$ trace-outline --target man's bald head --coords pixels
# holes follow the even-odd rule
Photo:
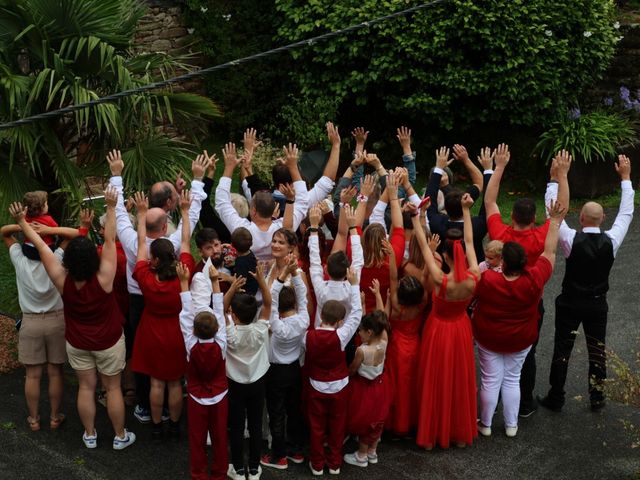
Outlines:
[[[151,188],[149,198],[149,206],[163,209],[166,212],[170,212],[174,210],[178,203],[178,195],[174,185],[167,181],[163,181],[161,182],[156,182]]]
[[[601,205],[595,202],[586,202],[581,211],[580,218],[581,225],[584,227],[599,227],[604,219],[604,213],[603,209]]]
[[[165,234],[167,227],[167,213],[161,208],[151,208],[147,211],[146,218],[146,222],[147,236],[151,238],[157,238],[162,236]]]

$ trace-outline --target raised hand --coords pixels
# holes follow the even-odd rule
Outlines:
[[[293,276],[297,275],[299,266],[298,265],[298,260],[295,254],[291,253],[293,254],[288,254],[286,258],[286,264],[285,271],[287,275],[289,275]]]
[[[402,207],[402,211],[404,212],[408,212],[412,217],[418,215],[418,206],[417,206],[413,203],[410,201],[406,201]]]
[[[559,202],[551,200],[549,205],[547,209],[550,218],[555,219],[561,221],[564,217],[566,213],[566,207]]]
[[[436,151],[436,167],[443,169],[449,165],[452,161],[449,160],[450,154],[450,149],[446,147],[442,147]]]
[[[191,168],[194,181],[195,180],[202,180],[210,164],[209,158],[203,154],[199,154],[196,158],[192,163]]]
[[[209,276],[210,280],[214,281],[218,279],[219,277],[219,273],[217,269],[212,265],[209,268]]]
[[[346,216],[345,217],[347,221],[348,227],[351,228],[356,226],[356,209],[355,209],[350,205],[347,204],[343,206],[343,209],[342,214]]]
[[[322,217],[321,208],[317,205],[315,205],[310,208],[308,215],[310,224],[310,227],[314,228],[318,228]]]
[[[243,142],[244,150],[253,153],[257,147],[263,143],[257,140],[257,133],[255,128],[248,128],[243,135]]]
[[[394,200],[398,200],[398,195],[399,177],[393,172],[389,172],[389,174],[387,177],[387,181],[386,188],[388,192],[389,198],[390,201]]]
[[[189,269],[187,265],[179,261],[176,265],[176,272],[180,282],[188,282],[190,278],[190,273]]]
[[[324,215],[332,211],[331,207],[328,200],[326,199],[317,204],[321,211],[322,215]]]
[[[408,173],[408,169],[403,167],[396,167],[395,172],[398,176],[399,174],[399,179],[400,185],[407,186],[408,186],[409,180]]]
[[[510,155],[509,148],[507,144],[502,143],[498,145],[498,146],[494,152],[494,156],[496,167],[500,167],[504,168],[508,164],[510,159]]]
[[[377,171],[383,168],[381,160],[378,158],[376,154],[367,154],[365,158],[366,163],[370,165]]]
[[[383,253],[388,256],[394,254],[392,246],[388,239],[383,239],[381,243],[381,248]]]
[[[397,137],[400,144],[403,150],[403,154],[412,154],[411,147],[411,129],[406,127],[402,126],[397,129]]]
[[[428,242],[430,250],[434,253],[438,250],[437,249],[441,242],[440,236],[437,234],[432,234]]]
[[[240,163],[240,159],[238,159],[237,155],[237,151],[235,143],[229,142],[224,147],[222,152],[225,165],[225,169],[227,167],[232,170],[235,170]]]
[[[469,162],[470,160],[468,153],[466,149],[463,145],[458,144],[454,144],[453,147],[453,155],[454,159],[463,163]]]
[[[350,185],[350,186],[343,189],[340,193],[340,203],[347,203],[351,202],[354,197],[355,197],[357,193],[357,189],[354,185]]]
[[[289,145],[283,147],[285,158],[285,163],[289,168],[296,167],[298,162],[298,156],[299,152],[296,144],[289,143]]]
[[[122,172],[124,168],[124,162],[123,162],[120,150],[115,149],[107,153],[107,159],[112,176],[121,176]]]
[[[461,202],[462,208],[467,210],[471,208],[473,205],[474,201],[470,194],[469,193],[465,193],[462,197]]]
[[[249,272],[249,273],[257,282],[259,286],[261,291],[263,291],[266,286],[266,280],[265,275],[264,264],[260,263],[259,262],[256,266],[256,271],[254,272]]]
[[[625,155],[618,155],[618,162],[614,164],[616,171],[619,175],[622,180],[630,180],[631,164],[630,159]]]
[[[295,190],[292,184],[286,183],[288,184],[281,184],[278,188],[279,191],[285,196],[287,200],[292,201],[295,199]]]
[[[232,281],[230,283],[229,290],[227,291],[231,291],[234,293],[241,292],[245,292],[243,291],[245,290],[241,288],[246,284],[247,279],[243,276],[238,276],[234,275],[230,277]],[[257,269],[259,268],[258,266]]]
[[[485,147],[480,150],[480,155],[476,158],[481,165],[484,170],[493,170],[493,163],[495,155],[495,150],[492,154],[490,147]]]
[[[371,196],[373,194],[375,187],[375,178],[371,175],[366,175],[361,182],[360,191],[361,194],[367,197]]]
[[[13,202],[9,207],[9,212],[16,222],[19,223],[22,221],[25,221],[27,211],[27,207],[23,207],[20,202]]]
[[[380,284],[378,280],[374,278],[370,287],[369,288],[372,293],[372,294],[376,295],[380,294]]]
[[[552,165],[554,166],[555,170],[555,176],[566,176],[571,166],[572,161],[572,157],[567,150],[563,150],[558,152],[554,158]]]
[[[356,152],[356,154],[355,158],[352,162],[352,165],[357,166],[363,165],[366,161],[367,152],[364,150],[360,152]]]
[[[181,211],[188,211],[191,205],[192,199],[192,198],[190,190],[183,190],[180,195],[179,202]]]
[[[143,192],[136,192],[133,197],[133,203],[135,204],[138,216],[142,216],[145,215],[148,209],[148,200]]]
[[[216,164],[218,160],[216,154],[209,155],[207,150],[204,150],[203,153],[205,157],[205,158],[209,163],[209,165],[206,172],[207,177],[212,178],[214,177],[215,173]]]
[[[356,127],[351,133],[352,137],[356,140],[356,152],[361,151],[365,144],[368,137],[369,131],[365,131],[363,127]],[[360,146],[360,149],[357,147]]]
[[[182,175],[183,175],[182,171],[179,171],[175,183],[175,187],[178,194],[186,187],[186,182],[183,178]]]
[[[335,125],[331,122],[327,122],[326,126],[328,139],[332,146],[339,146],[341,142],[341,138],[339,134],[338,127],[334,126]]]
[[[115,207],[117,202],[118,194],[118,193],[115,187],[111,186],[107,186],[104,193],[105,202],[108,208],[109,207]]]
[[[275,219],[273,220],[280,218],[280,205],[279,203],[275,203],[275,205],[274,209],[272,213],[272,219]]]
[[[355,271],[351,266],[348,270],[347,275],[347,279],[352,286],[356,286],[359,282],[358,277]]]

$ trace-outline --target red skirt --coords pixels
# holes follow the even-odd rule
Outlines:
[[[347,433],[364,437],[372,430],[383,425],[388,415],[393,395],[393,387],[391,378],[386,371],[374,380],[367,379],[359,375],[350,378],[349,385],[349,396],[347,426]]]

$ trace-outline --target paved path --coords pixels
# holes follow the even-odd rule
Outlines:
[[[540,410],[530,418],[521,421],[516,439],[507,439],[503,434],[501,417],[497,415],[492,438],[479,438],[471,448],[422,452],[409,440],[395,441],[385,438],[379,449],[381,463],[364,469],[344,465],[342,477],[348,479],[510,479],[636,479],[640,468],[640,449],[633,449],[621,425],[621,419],[631,419],[640,425],[640,412],[610,402],[602,412],[595,414],[589,410],[586,375],[587,367],[584,339],[579,336],[570,367],[567,386],[568,402],[561,414]],[[97,424],[99,447],[92,451],[85,449],[81,440],[82,429],[75,408],[73,387],[66,390],[65,407],[69,420],[59,432],[51,432],[46,428],[36,433],[29,432],[25,421],[26,411],[22,390],[23,372],[0,376],[0,479],[120,480],[127,479],[171,480],[188,478],[187,442],[155,444],[149,440],[148,428],[137,424],[129,410],[127,422],[129,428],[138,434],[138,443],[126,450],[117,453],[111,449],[111,431],[104,408],[98,407]],[[639,297],[640,273],[640,222],[636,220],[619,254],[611,275],[608,344],[627,360],[633,359],[633,351],[640,348]],[[565,261],[560,259],[553,277],[546,289],[545,304],[547,310],[538,353],[538,393],[546,393],[553,334],[553,299],[559,291]],[[264,471],[263,479],[283,479],[312,478],[306,466],[294,466],[285,471]],[[609,212],[610,223],[616,212]]]

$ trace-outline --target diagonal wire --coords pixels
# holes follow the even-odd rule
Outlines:
[[[84,103],[71,105],[59,109],[41,113],[10,122],[0,124],[0,131],[17,127],[62,115],[86,108],[105,103],[113,102],[125,97],[140,93],[165,87],[174,84],[182,82],[217,71],[226,69],[273,55],[306,46],[310,46],[315,43],[323,41],[384,22],[388,20],[411,14],[435,5],[447,2],[449,0],[432,0],[432,1],[367,21],[362,22],[345,28],[327,33],[255,54],[191,72],[161,81],[155,82],[101,97]]]

